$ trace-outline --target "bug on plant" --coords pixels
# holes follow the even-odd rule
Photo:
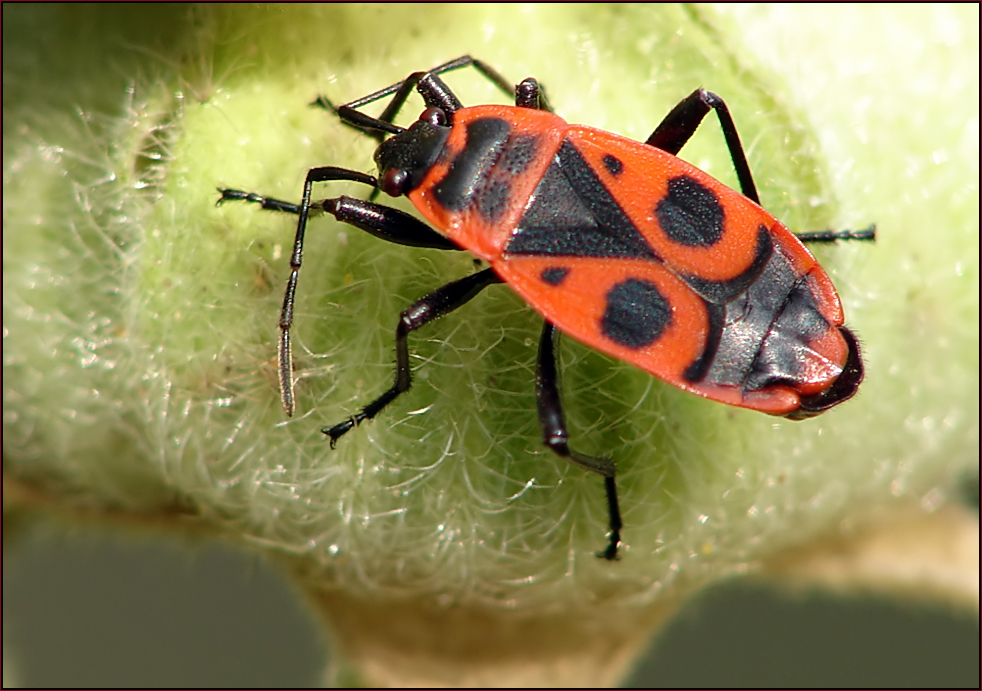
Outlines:
[[[843,311],[831,281],[802,243],[874,238],[875,229],[794,234],[763,209],[735,126],[723,99],[700,88],[681,101],[643,143],[592,128],[568,124],[554,113],[537,81],[529,77],[514,87],[486,63],[464,56],[338,107],[322,97],[316,103],[336,113],[343,122],[376,138],[378,177],[339,167],[318,167],[308,171],[300,205],[234,189],[220,189],[219,203],[238,199],[299,216],[280,321],[278,373],[283,405],[289,416],[295,409],[290,332],[306,227],[310,211],[321,211],[390,243],[435,249],[468,251],[491,266],[427,294],[401,314],[396,331],[395,384],[353,416],[323,430],[332,444],[359,423],[373,418],[411,385],[407,335],[465,304],[487,286],[504,281],[546,318],[538,352],[535,391],[545,445],[562,457],[604,477],[609,517],[608,547],[598,556],[616,559],[622,527],[612,460],[572,451],[560,398],[555,349],[557,329],[596,349],[634,365],[681,389],[727,404],[799,420],[816,415],[852,397],[864,377],[858,340],[843,324]],[[742,191],[737,192],[675,156],[711,110],[717,114]],[[464,106],[438,75],[469,65],[514,99],[514,105]],[[406,196],[429,223],[372,201],[343,196],[310,202],[313,183],[344,180],[360,183],[395,197]],[[421,95],[427,108],[408,129],[392,123],[413,90]],[[358,109],[389,96],[393,97],[378,118]]]

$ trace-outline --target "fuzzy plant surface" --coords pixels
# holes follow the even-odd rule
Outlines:
[[[724,578],[751,572],[946,600],[978,608],[978,517],[959,507],[959,484],[979,474],[979,6],[721,7],[582,5],[44,6],[4,10],[3,429],[4,519],[41,512],[211,533],[262,551],[285,564],[337,641],[336,682],[369,684],[612,684],[623,678],[651,635],[693,593]],[[297,414],[288,420],[279,403],[275,368],[277,324],[296,219],[238,202],[216,207],[219,186],[297,201],[308,168],[333,164],[371,173],[374,142],[309,104],[320,94],[342,104],[464,53],[482,58],[515,82],[534,74],[563,118],[644,140],[678,100],[700,86],[724,96],[740,131],[765,206],[793,230],[877,227],[876,243],[840,243],[814,250],[840,291],[848,322],[861,339],[868,375],[856,398],[815,419],[797,423],[700,399],[568,339],[561,340],[562,388],[574,448],[615,459],[624,523],[622,557],[616,564],[599,559],[607,521],[602,480],[556,457],[542,445],[532,385],[541,318],[505,286],[490,288],[458,312],[409,336],[414,387],[383,412],[330,447],[320,429],[345,419],[392,383],[394,328],[400,311],[430,290],[475,271],[468,255],[394,246],[328,218],[314,218],[308,228],[293,329]],[[731,186],[737,183],[715,119],[710,117],[680,155]],[[467,70],[447,77],[464,104],[506,101],[484,79]],[[365,188],[341,182],[315,189],[314,197],[365,196]],[[404,121],[415,119],[420,103],[410,99]]]

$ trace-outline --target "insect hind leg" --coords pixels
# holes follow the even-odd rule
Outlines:
[[[759,196],[735,124],[723,99],[714,93],[699,88],[681,101],[671,110],[646,141],[646,144],[653,146],[673,155],[677,154],[694,133],[710,110],[715,110],[744,196],[759,204]]]
[[[847,241],[855,240],[876,241],[876,225],[872,224],[866,228],[861,230],[847,230],[835,231],[831,230],[794,233],[799,240],[806,243],[829,243],[842,240]]]
[[[616,560],[621,539],[620,534],[622,526],[615,481],[616,471],[614,463],[608,458],[588,456],[571,450],[568,444],[568,436],[558,385],[558,377],[554,344],[556,335],[556,327],[546,320],[543,330],[538,352],[536,378],[536,398],[539,417],[545,444],[558,455],[573,463],[603,476],[608,506],[609,530],[607,548],[596,555],[609,561]]]

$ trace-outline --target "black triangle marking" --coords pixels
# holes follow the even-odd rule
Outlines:
[[[505,251],[512,254],[585,257],[602,257],[658,259],[657,255],[579,152],[569,141],[565,140],[535,191],[528,208]]]

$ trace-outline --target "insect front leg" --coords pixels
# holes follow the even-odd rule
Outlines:
[[[443,250],[462,250],[455,243],[438,233],[417,218],[399,210],[369,201],[343,196],[309,203],[311,212],[332,214],[336,220],[350,224],[378,238],[400,245]],[[301,205],[294,203],[239,190],[219,188],[221,195],[218,204],[228,201],[244,201],[259,204],[263,209],[299,215]]]
[[[488,64],[467,54],[424,72],[414,72],[405,79],[368,95],[337,107],[326,96],[319,96],[311,105],[323,108],[335,114],[346,124],[362,131],[381,142],[386,133],[396,134],[403,129],[392,124],[404,104],[414,89],[419,91],[427,105],[438,107],[446,112],[451,122],[453,113],[463,106],[453,93],[437,75],[471,66],[509,97],[514,93],[512,84]],[[357,110],[391,95],[391,99],[379,116],[374,118]]]
[[[258,204],[265,209],[299,215],[298,223],[290,259],[291,272],[284,295],[279,321],[280,335],[278,343],[278,379],[283,407],[289,417],[296,411],[292,370],[292,344],[290,335],[293,319],[296,288],[302,263],[305,232],[310,211],[331,213],[338,220],[345,222],[380,238],[397,244],[438,249],[455,250],[459,247],[410,215],[375,203],[346,197],[327,199],[314,203],[309,200],[313,183],[344,180],[357,182],[377,188],[377,178],[363,173],[336,167],[311,168],[306,177],[302,200],[299,205],[238,190],[218,188],[221,195],[217,204],[227,201],[245,201]]]
[[[502,281],[492,269],[486,269],[443,286],[419,300],[402,313],[396,331],[396,374],[394,383],[387,391],[366,406],[357,414],[338,424],[322,430],[329,438],[332,449],[340,437],[362,422],[373,418],[399,395],[411,387],[411,374],[407,339],[408,334],[457,309],[468,302],[487,286]]]
[[[608,547],[597,555],[608,560],[615,560],[620,542],[620,532],[622,525],[618,502],[615,478],[616,470],[613,461],[607,458],[583,455],[571,450],[568,444],[568,430],[565,422],[559,390],[554,344],[556,335],[556,327],[546,320],[543,330],[538,352],[536,378],[536,397],[538,413],[545,444],[560,456],[573,463],[603,476],[608,504],[609,524]]]

